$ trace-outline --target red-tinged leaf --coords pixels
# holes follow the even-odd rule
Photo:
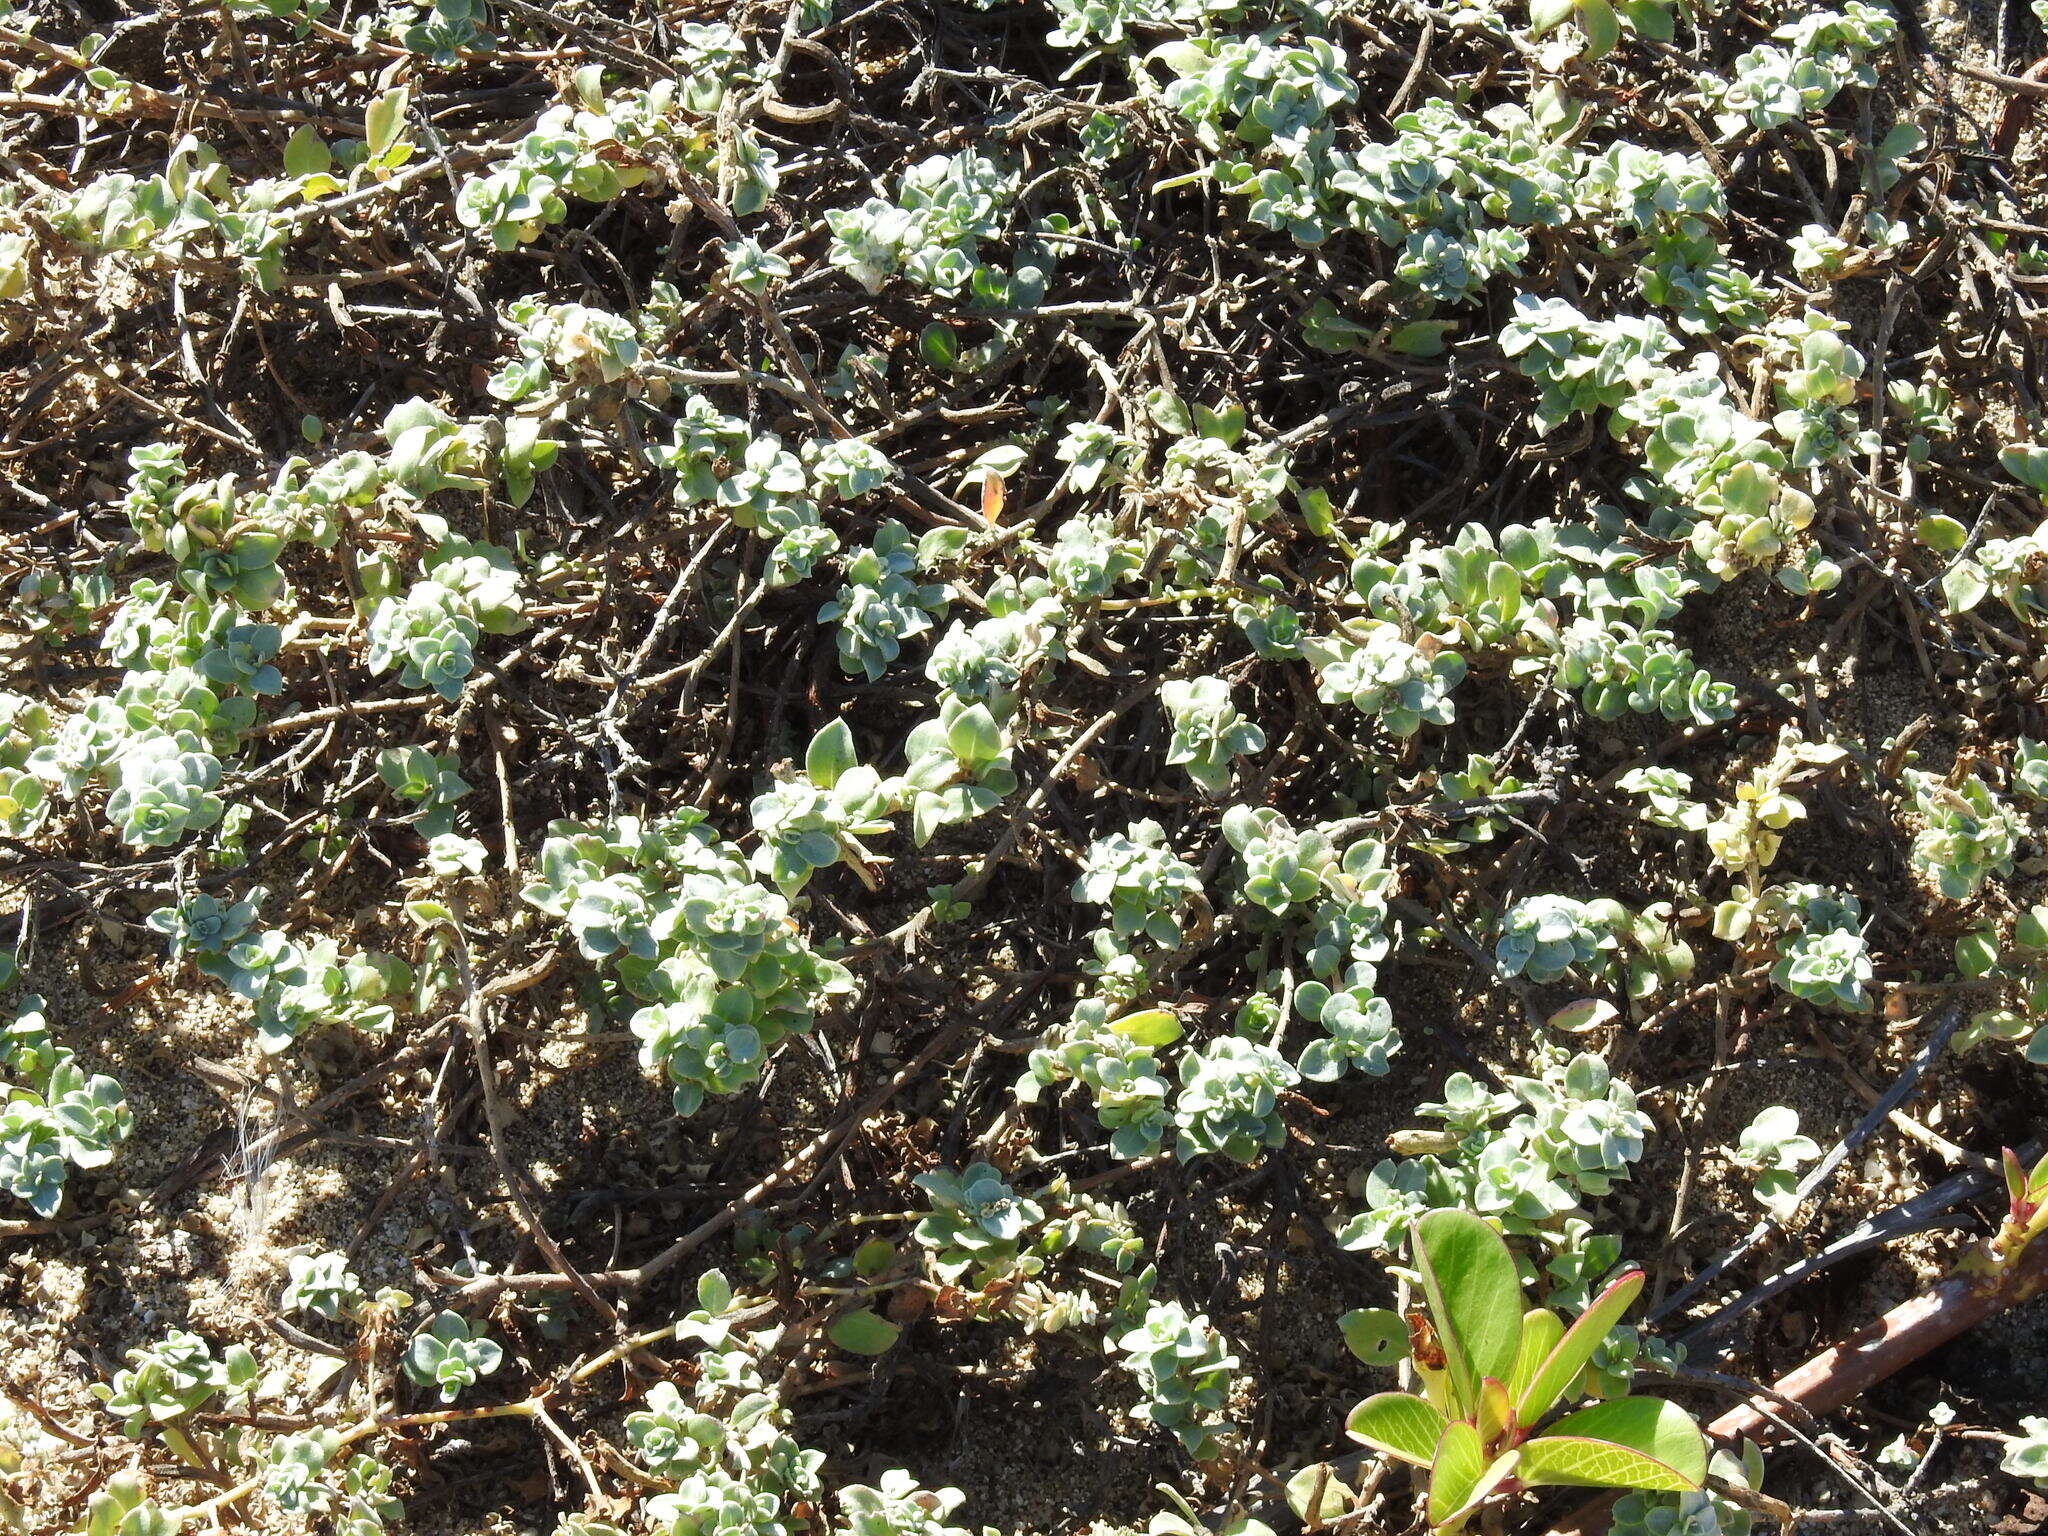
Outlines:
[[[1693,1419],[1675,1404],[1661,1399],[1633,1397],[1601,1402],[1564,1418],[1548,1433],[1523,1444],[1520,1478],[1530,1485],[1607,1487],[1692,1491],[1703,1485],[1707,1469],[1707,1452],[1703,1436]]]
[[[1563,1334],[1517,1400],[1518,1417],[1525,1424],[1534,1424],[1564,1397],[1599,1345],[1641,1290],[1646,1276],[1640,1271],[1631,1271],[1606,1288]]]
[[[1431,1525],[1450,1530],[1468,1508],[1487,1466],[1478,1432],[1470,1422],[1459,1420],[1448,1424],[1437,1441],[1430,1464],[1432,1469],[1427,1501],[1427,1512]]]
[[[1526,1389],[1565,1331],[1565,1326],[1558,1314],[1542,1308],[1531,1308],[1524,1314],[1521,1338],[1514,1367],[1507,1383],[1510,1395],[1519,1406],[1524,1401]],[[1518,1417],[1523,1417],[1518,1405]]]
[[[1504,1379],[1510,1376],[1519,1347],[1523,1313],[1520,1282],[1504,1240],[1480,1218],[1462,1210],[1448,1209],[1429,1212],[1413,1226],[1415,1260],[1446,1357],[1446,1367],[1455,1403],[1467,1416],[1477,1408],[1480,1381],[1487,1376]]]
[[[1508,1430],[1514,1422],[1514,1408],[1505,1384],[1497,1378],[1487,1377],[1481,1382],[1479,1410],[1476,1422],[1484,1446],[1495,1449],[1506,1439]]]
[[[1468,1493],[1465,1503],[1446,1517],[1435,1522],[1433,1527],[1438,1536],[1455,1536],[1478,1509],[1507,1479],[1519,1470],[1520,1450],[1509,1450],[1499,1456],[1488,1466]]]

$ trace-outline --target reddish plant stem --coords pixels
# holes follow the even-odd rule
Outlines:
[[[1774,1390],[1817,1415],[1837,1409],[1977,1324],[2048,1289],[2048,1244],[2034,1243],[2011,1265],[1988,1271],[1969,1261],[1925,1292],[1778,1380]],[[1746,1403],[1720,1416],[1707,1427],[1709,1435],[1730,1444],[1740,1436],[1768,1444],[1773,1428],[1753,1407]]]

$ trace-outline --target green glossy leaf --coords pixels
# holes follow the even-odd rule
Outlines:
[[[1520,1478],[1531,1486],[1586,1486],[1688,1491],[1701,1487],[1707,1471],[1707,1448],[1697,1424],[1677,1405],[1661,1399],[1634,1397],[1601,1402],[1561,1419],[1549,1432],[1523,1444]]]
[[[1352,1439],[1404,1461],[1421,1466],[1431,1466],[1447,1427],[1446,1416],[1426,1400],[1411,1393],[1387,1392],[1369,1398],[1355,1406],[1346,1422],[1346,1432]]]
[[[1489,1376],[1505,1380],[1511,1374],[1520,1342],[1523,1312],[1520,1284],[1512,1258],[1500,1236],[1480,1218],[1462,1210],[1437,1210],[1426,1215],[1414,1225],[1415,1261],[1446,1358],[1446,1370],[1455,1401],[1467,1414],[1477,1406],[1480,1380]]]
[[[833,1344],[852,1353],[867,1355],[879,1355],[891,1347],[900,1335],[900,1328],[871,1310],[862,1309],[845,1313],[836,1318],[828,1329],[828,1336]]]
[[[1520,1450],[1511,1449],[1497,1457],[1484,1471],[1468,1492],[1465,1503],[1459,1508],[1436,1520],[1433,1527],[1438,1536],[1453,1536],[1464,1529],[1468,1520],[1502,1483],[1519,1470]]]
[[[1560,1401],[1580,1375],[1591,1356],[1641,1290],[1645,1279],[1643,1272],[1634,1271],[1624,1275],[1607,1287],[1563,1334],[1518,1399],[1518,1417],[1523,1424],[1533,1424]]]
[[[1392,1366],[1407,1358],[1409,1351],[1409,1330],[1401,1315],[1387,1308],[1355,1309],[1339,1318],[1339,1326],[1347,1347],[1359,1359],[1367,1364]]]
[[[1525,1443],[1521,1448],[1521,1479],[1527,1487],[1585,1487],[1677,1491],[1690,1491],[1698,1487],[1664,1463],[1609,1441],[1571,1436],[1542,1436]]]
[[[1479,1433],[1470,1422],[1459,1420],[1447,1424],[1434,1447],[1427,1503],[1427,1514],[1432,1526],[1447,1526],[1467,1509],[1487,1467]]]
[[[1510,1393],[1518,1405],[1518,1417],[1523,1417],[1519,1405],[1524,1402],[1528,1385],[1565,1331],[1565,1325],[1557,1313],[1541,1308],[1530,1308],[1524,1315],[1516,1360],[1508,1382]]]
[[[1489,1377],[1482,1379],[1478,1414],[1476,1422],[1484,1444],[1496,1447],[1504,1442],[1507,1429],[1514,1417],[1513,1403],[1505,1383],[1498,1378]]]

